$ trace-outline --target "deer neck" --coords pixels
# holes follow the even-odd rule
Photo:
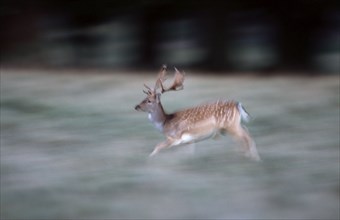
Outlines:
[[[162,132],[163,130],[164,124],[167,118],[167,115],[164,110],[161,103],[159,101],[159,103],[156,107],[156,108],[149,112],[148,117],[149,119],[158,130]]]

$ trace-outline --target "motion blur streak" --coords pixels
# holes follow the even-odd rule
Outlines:
[[[163,105],[168,109],[179,109],[218,97],[234,98],[245,103],[253,118],[248,127],[255,138],[263,163],[256,163],[243,158],[237,151],[237,146],[228,137],[196,143],[194,155],[189,147],[175,147],[151,159],[147,158],[156,143],[164,137],[156,132],[151,124],[146,123],[148,117],[133,110],[133,106],[145,96],[140,91],[143,82],[154,82],[154,74],[128,73],[84,75],[84,71],[64,71],[62,75],[57,71],[18,71],[1,69],[1,219],[99,219],[153,218],[206,219],[229,218],[233,219],[248,218],[264,219],[283,218],[306,219],[335,219],[339,217],[339,84],[338,76],[318,77],[275,77],[269,78],[212,76],[208,77],[191,75],[185,90],[163,97]]]

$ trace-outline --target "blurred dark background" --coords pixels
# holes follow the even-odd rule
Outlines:
[[[205,71],[252,71],[269,73],[286,72],[339,73],[340,43],[339,31],[340,23],[339,1],[306,0],[270,1],[263,0],[253,1],[242,0],[238,1],[218,1],[198,0],[170,1],[144,0],[140,1],[126,0],[117,1],[101,0],[48,0],[2,0],[1,5],[1,66],[60,68],[137,69],[154,69],[164,63],[177,66]]]

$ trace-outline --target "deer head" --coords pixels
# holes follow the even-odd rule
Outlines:
[[[162,93],[164,93],[168,91],[175,91],[183,89],[184,75],[184,74],[180,72],[175,68],[175,74],[173,83],[168,87],[166,89],[163,83],[166,79],[167,69],[166,65],[163,65],[159,74],[158,75],[154,88],[152,89],[148,86],[144,84],[144,87],[148,90],[143,90],[143,91],[147,96],[140,104],[135,107],[136,110],[141,111],[148,112],[150,113],[156,111],[157,107],[161,107],[160,101],[160,97]]]

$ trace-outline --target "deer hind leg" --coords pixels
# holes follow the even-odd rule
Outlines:
[[[245,156],[250,158],[256,161],[261,161],[261,159],[258,153],[255,142],[254,141],[249,134],[246,127],[244,127],[240,124],[239,124],[232,129],[228,129],[230,133],[237,141],[241,143],[242,151],[244,152]]]

